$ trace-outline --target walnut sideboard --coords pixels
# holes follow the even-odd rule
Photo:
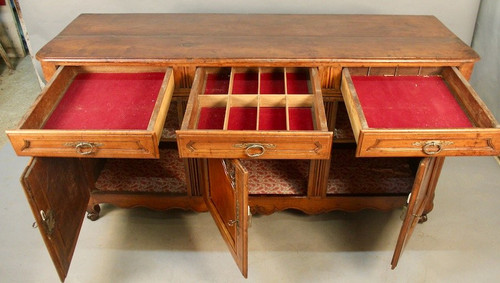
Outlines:
[[[408,205],[392,261],[393,269],[417,222],[423,222],[432,209],[435,188],[445,156],[500,155],[500,127],[468,82],[478,55],[433,16],[313,15],[162,14],[82,14],[37,53],[47,84],[17,129],[6,131],[17,154],[33,157],[22,176],[21,181],[44,240],[62,281],[66,277],[85,213],[92,221],[99,218],[99,204],[107,203],[126,208],[141,206],[159,210],[177,208],[211,213],[243,276],[247,276],[247,245],[249,216],[256,213],[267,214],[287,209],[296,209],[312,215],[334,210],[355,211],[366,209],[390,210]]]

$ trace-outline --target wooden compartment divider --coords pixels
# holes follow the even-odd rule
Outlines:
[[[302,68],[253,68],[233,67],[228,75],[228,68],[206,69],[206,78],[203,84],[200,100],[200,109],[211,107],[225,107],[223,130],[312,130],[317,128],[314,110],[313,96],[311,88],[311,75]],[[290,108],[311,108],[311,127],[307,126],[303,129],[299,128],[292,129],[290,125]],[[285,108],[285,127],[280,127],[281,123],[277,122],[270,126],[264,126],[263,119],[267,119],[275,113],[277,119],[281,119],[279,108]],[[248,119],[253,119],[254,111],[245,108],[256,108],[255,119],[255,127],[247,127],[254,124],[250,121],[246,121],[246,125],[239,128],[230,120],[243,114]],[[219,111],[210,111],[206,109],[199,111],[197,129],[210,129],[199,116],[205,114],[212,114]],[[270,81],[276,81],[283,86],[266,86],[265,93],[261,93],[263,76],[270,76]],[[302,81],[305,76],[305,82],[296,87],[300,90],[307,88],[306,92],[302,93],[298,92],[293,87],[293,93],[289,93],[289,89],[294,80]],[[299,114],[308,111],[293,111]],[[292,81],[288,78],[292,76],[296,76]],[[274,93],[268,89],[279,90]],[[253,93],[247,90],[255,90]],[[224,90],[227,84],[227,91]],[[255,78],[257,82],[252,82]],[[304,120],[309,121],[308,117]],[[283,93],[280,92],[283,87]]]
[[[326,157],[325,151],[330,151],[331,135],[328,131],[317,70],[313,68],[257,67],[234,67],[230,68],[201,68],[197,70],[186,110],[185,120],[180,130],[179,148],[183,157],[214,157],[214,152],[228,150],[233,151],[237,148],[239,159],[247,155],[250,149],[258,149],[256,154],[250,154],[252,158],[263,152],[273,151],[282,158],[293,158],[291,154],[299,154],[313,158]],[[295,137],[294,145],[281,143],[285,135],[292,135],[292,130]],[[201,145],[208,156],[203,153],[196,153]],[[227,138],[222,145],[219,139]],[[220,150],[216,144],[221,145]]]

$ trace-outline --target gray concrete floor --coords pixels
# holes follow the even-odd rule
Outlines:
[[[267,216],[256,216],[249,231],[249,279],[243,280],[209,214],[177,211],[157,212],[144,209],[122,209],[103,205],[102,217],[96,223],[85,219],[66,282],[383,282],[500,282],[500,217],[496,217],[500,211],[500,165],[491,157],[447,158],[437,189],[434,209],[426,223],[418,226],[396,269],[391,271],[389,264],[401,223],[399,217],[401,210],[389,212],[365,211],[354,213],[335,212],[312,216],[294,212],[282,212]],[[34,220],[18,180],[29,159],[16,156],[8,143],[0,149],[0,182],[2,189],[0,195],[0,282],[58,282],[58,277],[38,231],[30,226]],[[0,118],[2,130],[14,126],[37,95],[38,84],[29,59],[22,59],[15,72],[0,68],[3,72],[0,79]]]
[[[26,112],[40,92],[40,86],[37,79],[32,62],[30,57],[26,57],[19,60],[12,60],[15,64],[15,69],[10,71],[2,61],[0,61],[0,104],[0,148],[8,141],[8,137],[4,134],[5,130],[15,128],[23,114]]]

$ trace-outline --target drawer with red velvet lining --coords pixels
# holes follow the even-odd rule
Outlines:
[[[58,69],[53,79],[49,82],[21,122],[19,128],[6,131],[17,155],[63,157],[106,157],[129,158],[159,158],[158,146],[174,88],[174,78],[170,68],[128,66],[124,67],[92,67],[66,66]]]
[[[342,75],[342,92],[357,143],[356,155],[369,157],[386,156],[452,156],[475,155],[500,155],[500,128],[493,116],[460,72],[454,67],[428,68],[397,68],[344,68]]]
[[[197,70],[181,128],[177,133],[178,146],[181,157],[206,158],[254,158],[277,159],[329,159],[333,133],[328,131],[317,70],[313,68],[199,68]]]

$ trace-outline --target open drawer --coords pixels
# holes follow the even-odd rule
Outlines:
[[[399,68],[344,68],[342,75],[342,92],[357,143],[356,156],[374,157],[381,156],[452,156],[475,155],[500,155],[500,129],[497,122],[467,81],[455,67],[429,68]]]
[[[181,157],[204,158],[255,158],[278,159],[329,159],[333,133],[328,131],[317,70],[313,68],[199,68],[196,72],[185,114],[181,128],[177,133],[178,146]]]
[[[24,117],[17,129],[6,131],[17,155],[60,157],[99,157],[134,158],[159,158],[158,146],[174,87],[172,69],[168,68],[127,66],[123,67],[76,67],[70,66],[59,68],[52,80],[48,83],[29,111]]]

